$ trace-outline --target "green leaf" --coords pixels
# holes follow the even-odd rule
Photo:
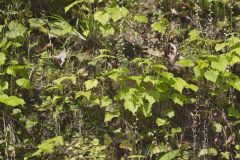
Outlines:
[[[222,125],[219,123],[215,123],[214,126],[216,132],[220,133],[222,130]]]
[[[219,44],[216,44],[215,49],[217,51],[219,51],[225,48],[228,44],[229,43],[223,43]]]
[[[213,61],[211,62],[211,66],[212,68],[217,70],[220,71],[224,72],[225,71],[227,67],[229,62],[228,61],[226,57],[222,56],[220,58],[215,61]]]
[[[158,22],[154,22],[151,26],[151,27],[153,31],[157,31],[163,34],[163,32],[164,34],[168,25],[168,20],[164,18],[163,18]]]
[[[214,148],[203,148],[205,149],[201,149],[198,155],[198,157],[209,155],[210,156],[216,156],[217,154],[217,150]]]
[[[84,2],[89,3],[94,3],[94,0],[77,0],[75,1],[64,8],[66,14],[71,8],[72,8],[80,3]]]
[[[108,96],[104,96],[101,100],[101,105],[99,106],[103,107],[107,107],[111,105],[112,103],[112,98],[111,100]]]
[[[187,82],[181,78],[175,78],[175,82],[172,86],[172,87],[181,93],[182,93],[183,88],[187,85]]]
[[[76,76],[74,75],[68,75],[70,76],[65,76],[57,79],[53,81],[56,85],[60,85],[62,83],[67,80],[70,80],[72,84],[76,85]]]
[[[185,59],[181,59],[175,63],[177,64],[184,67],[193,67],[194,65],[194,64],[193,60],[184,58]]]
[[[120,115],[120,113],[118,112],[107,112],[106,111],[105,116],[104,122],[110,122],[113,118],[121,116]]]
[[[211,71],[206,71],[204,74],[204,75],[206,79],[215,83],[218,77],[219,73],[220,72],[216,71],[210,70]]]
[[[199,31],[195,29],[193,30],[189,33],[190,38],[189,36],[190,41],[194,41],[200,39],[200,31]]]
[[[106,8],[107,13],[108,13],[113,20],[115,22],[116,22],[123,18],[127,16],[128,12],[128,11],[125,7],[121,7],[117,6],[117,7],[110,8]]]
[[[31,29],[34,30],[39,30],[39,31],[44,33],[47,34],[49,33],[49,29],[46,27],[44,26],[47,24],[47,20],[42,19],[38,18],[40,19],[31,18],[27,20],[29,21],[28,22],[29,24]]]
[[[159,160],[172,160],[176,158],[177,157],[181,156],[181,151],[179,150],[175,150],[171,151],[163,155]]]
[[[240,119],[240,112],[234,107],[229,107],[228,110],[228,115],[229,117],[233,117],[239,119]]]
[[[180,105],[183,106],[183,104],[186,98],[183,94],[179,94],[175,93],[171,96],[171,98],[174,102],[175,103]]]
[[[104,13],[103,11],[99,11],[94,14],[94,19],[104,25],[106,25],[109,21],[111,17],[110,16],[108,13]]]
[[[230,158],[230,152],[226,151],[227,152],[221,152],[221,157],[224,159],[229,160]]]
[[[26,104],[24,103],[26,102],[22,99],[14,96],[10,96],[10,97],[4,94],[2,95],[0,95],[0,102],[6,105],[14,107],[17,106]]]
[[[87,80],[85,83],[86,90],[89,90],[93,88],[97,87],[98,83],[98,80],[97,79],[93,79],[91,80]]]
[[[163,126],[168,124],[167,120],[161,118],[157,118],[156,120],[156,124],[159,126]]]
[[[72,34],[73,33],[73,29],[71,25],[66,21],[61,19],[61,20],[55,22],[51,24],[50,25],[50,36],[53,37],[57,38],[60,37]]]
[[[5,82],[0,82],[0,91],[4,91],[4,90],[8,89],[9,84],[8,83],[7,81],[3,81]]]
[[[135,80],[138,86],[140,86],[141,82],[142,82],[142,78],[144,77],[140,76],[132,76],[128,78],[131,78],[129,79]]]
[[[129,110],[134,116],[137,111],[138,109],[138,106],[134,104],[132,100],[130,99],[132,98],[126,98],[124,102],[124,106],[126,110]]]
[[[103,36],[103,37],[107,37],[113,35],[114,35],[115,31],[113,27],[100,27],[100,30]]]
[[[6,57],[4,53],[2,52],[0,52],[0,65],[4,65],[6,60]]]
[[[13,109],[12,114],[15,115],[16,115],[22,112],[19,108],[15,108],[17,109]]]
[[[16,21],[11,21],[8,26],[9,30],[6,32],[6,36],[9,38],[14,39],[18,37],[24,37],[25,33],[26,33],[26,29],[20,22]]]
[[[199,87],[193,84],[189,84],[185,86],[186,88],[190,89],[195,92],[197,92],[199,88]]]
[[[38,144],[38,149],[34,154],[33,152],[32,156],[38,156],[42,154],[40,153],[50,154],[54,152],[54,148],[57,146],[63,145],[64,143],[63,138],[62,136],[58,136],[50,139],[44,140],[39,146]]]
[[[83,92],[85,91],[80,91],[75,93],[75,97],[76,99],[82,96],[87,98],[87,100],[90,100],[91,92],[89,91]]]
[[[20,78],[22,79],[19,79],[16,81],[17,85],[26,89],[33,89],[33,87],[31,83],[28,79],[24,78]]]
[[[136,15],[135,17],[134,15],[134,20],[140,23],[148,23],[148,18],[144,15]]]

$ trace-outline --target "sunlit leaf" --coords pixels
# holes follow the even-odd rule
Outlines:
[[[13,107],[21,105],[24,105],[25,103],[26,102],[22,99],[14,96],[8,96],[4,94],[2,95],[0,95],[0,102],[6,105]]]
[[[98,80],[97,79],[93,79],[91,80],[87,80],[85,83],[86,90],[89,90],[93,88],[97,87],[98,83]]]
[[[23,78],[16,80],[16,84],[20,86],[21,87],[25,88],[26,89],[33,89],[33,87],[31,83],[28,79],[24,78]]]
[[[163,155],[159,160],[172,160],[176,158],[177,157],[181,156],[181,151],[179,150],[175,150],[171,151]]]
[[[157,118],[156,120],[156,124],[159,126],[163,126],[167,124],[168,124],[167,120],[161,118]]]
[[[4,53],[2,52],[0,52],[0,65],[4,65],[6,60],[6,57]]]
[[[206,79],[215,83],[218,77],[219,73],[220,72],[216,71],[210,70],[211,71],[206,71],[204,74],[204,75]]]

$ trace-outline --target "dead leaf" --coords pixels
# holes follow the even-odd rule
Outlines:
[[[53,57],[54,62],[60,66],[61,67],[63,67],[63,65],[65,62],[67,54],[65,50],[64,50],[60,52],[61,53]]]

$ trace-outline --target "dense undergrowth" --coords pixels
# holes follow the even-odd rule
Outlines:
[[[125,159],[158,159],[162,160],[185,159],[240,159],[240,110],[239,106],[240,102],[240,40],[239,36],[240,26],[240,2],[236,0],[75,0],[0,0],[0,149],[0,159],[50,159],[57,160],[106,159],[110,160]],[[182,57],[175,65],[170,64],[166,55],[168,51],[167,47],[170,43],[175,45]]]

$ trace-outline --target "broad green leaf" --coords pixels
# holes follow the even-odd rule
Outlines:
[[[106,111],[105,116],[104,122],[110,122],[113,118],[118,117],[120,116],[120,112],[107,112]]]
[[[219,73],[218,71],[210,70],[211,71],[206,71],[204,74],[204,75],[206,79],[215,83],[218,77]]]
[[[38,144],[38,149],[34,154],[33,152],[32,156],[38,156],[42,154],[40,153],[49,154],[50,154],[54,152],[54,148],[56,147],[64,144],[63,138],[62,136],[58,136],[50,139],[44,140],[39,146]]]
[[[181,151],[179,150],[175,150],[171,151],[163,155],[159,160],[172,160],[176,158],[177,157],[181,156]]]
[[[115,31],[113,27],[100,27],[100,30],[103,36],[103,37],[107,37],[113,35],[114,35]]]
[[[200,39],[200,31],[199,31],[195,29],[193,30],[190,32],[189,31],[189,35],[190,37],[189,36],[190,41],[194,41]]]
[[[148,18],[144,15],[136,15],[135,17],[134,15],[134,20],[140,23],[148,23]]]
[[[199,87],[193,84],[187,84],[185,87],[192,90],[192,91],[197,92],[199,88]]]
[[[172,136],[174,136],[178,133],[181,133],[182,131],[183,130],[179,127],[175,127],[177,128],[171,128],[171,132]]]
[[[33,89],[33,87],[31,83],[28,79],[24,78],[23,78],[16,80],[16,83],[17,85],[26,89]]]
[[[109,21],[111,17],[110,16],[108,13],[104,13],[103,11],[99,11],[94,14],[94,19],[104,25],[106,25]]]
[[[85,84],[86,90],[89,90],[93,88],[97,87],[98,84],[98,80],[96,79],[91,79],[93,80],[89,80],[85,81]]]
[[[106,8],[107,13],[108,13],[114,22],[116,22],[123,18],[127,16],[128,12],[128,11],[125,7],[121,7],[117,6],[117,7],[110,8]]]
[[[172,86],[172,87],[181,93],[182,93],[183,88],[187,85],[187,82],[181,78],[175,78],[174,82],[175,80],[175,82]]]
[[[44,33],[47,34],[49,33],[49,29],[46,27],[44,26],[47,24],[47,20],[42,19],[38,18],[40,19],[31,18],[27,20],[29,21],[28,22],[29,24],[31,29],[34,30],[39,30],[39,31]]]
[[[228,115],[229,117],[233,117],[239,119],[240,119],[240,112],[234,107],[229,107],[228,110]]]
[[[141,82],[142,82],[142,78],[144,77],[140,76],[132,76],[128,78],[131,78],[129,79],[135,80],[138,86],[140,86]]]
[[[4,91],[4,90],[8,89],[9,83],[6,81],[2,82],[0,82],[0,91]]]
[[[201,149],[198,155],[198,157],[209,155],[210,156],[216,156],[217,154],[217,152],[215,148],[203,148],[205,149]]]
[[[80,91],[75,93],[75,97],[76,99],[82,96],[87,98],[87,100],[90,100],[91,92],[89,91],[83,92],[85,91]]]
[[[224,72],[226,69],[228,65],[228,61],[226,57],[222,56],[217,59],[219,60],[213,61],[211,62],[211,66],[212,68],[217,70],[220,71]]]
[[[217,51],[219,51],[225,48],[228,44],[229,43],[223,43],[219,44],[216,44],[215,49]]]
[[[2,95],[0,95],[0,102],[6,105],[13,107],[21,105],[24,105],[25,103],[26,102],[22,99],[14,96],[8,96],[4,94]]]
[[[2,52],[0,52],[0,65],[4,65],[6,60],[6,57],[4,53]]]
[[[175,93],[171,96],[171,98],[174,102],[175,103],[180,105],[183,106],[183,104],[186,98],[183,94],[179,94]]]
[[[193,60],[184,58],[185,59],[181,59],[175,63],[177,64],[184,67],[193,67],[194,65],[194,64]]]
[[[161,118],[157,118],[156,120],[156,124],[159,126],[163,126],[168,124],[167,120]]]
[[[6,36],[9,38],[14,39],[18,37],[24,37],[24,36],[26,32],[26,28],[18,21],[11,21],[8,26],[9,30],[6,32]]]
[[[72,27],[67,21],[63,20],[60,20],[55,22],[51,24],[50,25],[50,36],[53,37],[57,38],[60,37],[72,34],[73,33],[73,29]]]
[[[153,31],[157,31],[163,34],[164,33],[165,33],[167,27],[169,22],[168,21],[167,19],[163,18],[161,18],[161,20],[157,22],[154,22],[151,26],[151,27]]]
[[[132,100],[130,99],[132,98],[126,98],[124,102],[124,105],[125,109],[129,110],[134,116],[137,111],[138,109],[138,106],[134,104]]]
[[[67,80],[70,80],[72,84],[76,85],[76,76],[74,75],[68,75],[70,76],[65,76],[57,79],[53,81],[56,85],[60,85],[62,83]]]
[[[101,105],[99,106],[103,107],[107,107],[111,105],[112,103],[112,98],[111,100],[108,96],[104,96],[101,100]]]

